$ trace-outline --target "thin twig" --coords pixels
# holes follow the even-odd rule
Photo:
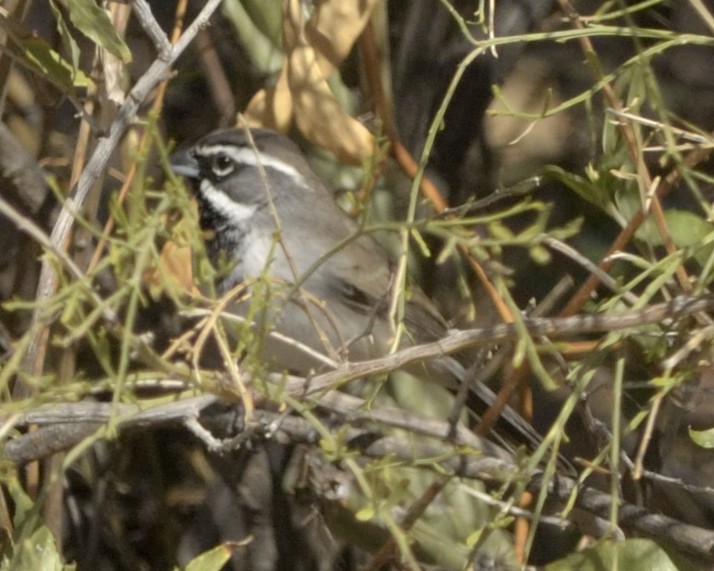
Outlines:
[[[25,216],[16,209],[0,195],[0,214],[6,217],[19,229],[57,258],[72,276],[82,287],[98,308],[101,308],[102,315],[106,321],[113,324],[117,322],[117,315],[101,298],[93,288],[86,276],[67,253],[55,245],[47,234],[31,219]]]
[[[67,242],[76,214],[81,208],[91,188],[105,168],[108,161],[126,130],[136,116],[140,106],[147,98],[157,84],[164,80],[172,65],[183,52],[220,4],[221,0],[208,0],[203,9],[167,55],[160,54],[131,90],[112,123],[105,137],[101,138],[85,167],[75,187],[61,209],[50,237],[54,249],[66,251]],[[50,260],[43,260],[41,267],[36,299],[36,308],[33,314],[33,324],[44,324],[46,317],[42,309],[43,302],[54,295],[58,284],[58,275]],[[33,371],[41,371],[44,362],[48,339],[48,328],[44,326],[41,334],[34,336],[28,348],[25,359],[26,369]],[[144,12],[140,9],[136,16],[153,18],[151,12]],[[153,24],[146,22],[144,28]]]
[[[635,231],[644,221],[649,209],[651,211],[666,250],[670,255],[676,251],[673,241],[665,220],[661,200],[673,183],[657,180],[653,186],[653,180],[638,148],[637,138],[631,123],[624,121],[619,123],[620,130],[637,173],[641,194],[649,199],[650,209],[644,203],[613,243],[599,265],[603,271],[607,271],[611,265],[608,258],[613,252],[624,249],[634,235]],[[599,276],[592,274],[576,293],[563,311],[562,315],[572,315],[580,309],[599,282]],[[596,52],[588,35],[579,36],[579,41],[594,76],[600,83],[606,79],[596,56]],[[569,0],[558,0],[561,8],[575,29],[583,29],[585,25]],[[609,82],[605,82],[602,86],[603,95],[609,107],[619,114],[625,111]],[[675,273],[684,292],[691,292],[691,286],[684,267],[680,265]],[[679,169],[673,172],[679,173]]]
[[[614,293],[623,297],[626,301],[632,305],[638,304],[638,297],[632,293],[627,291],[623,292],[615,280],[606,272],[575,249],[562,241],[547,235],[543,235],[540,240],[546,245],[566,256],[586,269],[593,276],[597,277],[600,282]]]
[[[470,347],[501,343],[518,338],[520,331],[516,324],[502,323],[494,326],[451,332],[444,338],[438,341],[406,348],[379,359],[345,364],[335,371],[316,376],[309,381],[305,390],[309,396],[356,379],[401,369],[413,363],[428,360],[455,353]],[[714,310],[714,296],[702,296],[681,296],[660,304],[653,305],[643,309],[609,314],[581,315],[564,318],[532,318],[523,320],[523,326],[532,335],[552,338],[600,332],[607,332],[654,324],[661,324],[668,319],[680,318],[703,311]]]
[[[114,219],[111,215],[107,220],[88,267],[90,271],[96,266],[101,258],[107,241],[112,232],[114,225]],[[138,171],[138,161],[133,161],[118,193],[116,199],[118,205],[122,205],[134,181],[135,176]],[[175,21],[170,43],[175,44],[180,37],[185,16],[187,0],[182,0],[177,3],[175,14]],[[152,113],[158,116],[162,108],[168,84],[168,77],[159,84],[152,106]],[[148,150],[151,134],[145,129],[142,133],[137,153],[140,157]]]
[[[415,415],[404,411],[387,408],[367,409],[365,401],[345,394],[331,393],[318,400],[317,405],[343,417],[344,421],[362,426],[366,420],[387,426],[406,426],[418,428],[418,434],[429,435],[429,440],[389,436],[379,437],[359,451],[365,456],[413,462],[418,458],[422,467],[424,458],[432,458],[442,472],[468,478],[501,482],[517,480],[526,476],[510,456],[492,455],[493,445],[481,448],[483,441],[464,429],[455,441],[443,442],[449,432],[448,423]],[[48,429],[55,425],[70,425],[65,434],[73,432],[84,438],[89,428],[94,428],[112,418],[117,419],[117,426],[122,429],[154,428],[169,425],[184,425],[202,416],[219,399],[212,395],[203,395],[142,410],[140,405],[97,403],[89,402],[45,405],[20,416],[16,415],[8,419],[15,426],[32,424],[43,425]],[[619,509],[618,526],[667,543],[710,561],[714,553],[714,532],[623,502]],[[563,503],[568,503],[575,497],[575,506],[602,518],[607,518],[612,499],[609,494],[585,487],[576,480],[560,475],[548,476],[537,470],[528,477],[527,490],[538,494],[545,485],[549,497]],[[256,421],[263,426],[274,426],[293,441],[315,444],[315,431],[309,420],[272,411],[256,410]],[[11,460],[26,460],[29,454],[38,452],[29,434],[7,442],[4,455]],[[469,446],[481,453],[457,454],[458,446]]]
[[[399,139],[392,112],[382,84],[382,77],[379,71],[379,60],[375,43],[373,24],[368,22],[360,39],[360,44],[366,63],[365,67],[367,78],[378,115],[383,123],[385,133],[390,142],[391,154],[404,173],[413,181],[418,179],[421,194],[431,202],[436,213],[441,214],[445,213],[450,207],[437,187],[424,172],[423,168],[403,145]],[[503,320],[510,323],[513,319],[510,311],[480,263],[465,247],[459,247],[460,251],[469,264],[486,291]],[[455,78],[453,83],[454,89],[459,79]],[[462,61],[460,69],[465,68]],[[445,100],[450,99],[447,94]]]
[[[164,31],[163,31],[154,17],[150,7],[145,0],[133,0],[132,5],[133,10],[141,26],[153,42],[161,59],[168,61],[171,55],[172,45]]]

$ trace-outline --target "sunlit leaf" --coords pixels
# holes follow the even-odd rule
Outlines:
[[[707,429],[701,431],[689,428],[689,434],[691,439],[699,446],[706,449],[714,449],[714,428]]]
[[[25,539],[16,545],[10,568],[21,569],[32,569],[46,571],[71,571],[77,567],[72,564],[63,564],[61,556],[58,551],[54,538],[47,527],[42,526],[38,529],[29,537]]]
[[[293,0],[286,3],[283,32],[283,41],[286,59],[275,85],[258,92],[247,107],[246,114],[251,123],[286,130],[293,119],[306,139],[317,146],[329,150],[344,162],[359,165],[372,156],[375,146],[373,137],[367,128],[349,114],[342,102],[338,100],[331,85],[334,67],[349,50],[363,28],[375,2],[358,3],[354,10],[346,9],[346,4],[341,2],[322,2],[310,21],[306,23],[302,3]],[[330,32],[324,32],[320,27],[327,24]]]
[[[49,4],[55,18],[58,32],[59,34],[66,52],[69,55],[73,69],[77,72],[79,67],[79,60],[80,50],[67,25],[60,9],[59,9],[55,0],[51,0]]]
[[[11,54],[26,67],[34,71],[57,87],[64,93],[71,96],[75,87],[88,87],[92,82],[81,70],[77,70],[58,53],[50,47],[44,39],[36,36],[23,33],[21,34],[16,31],[9,31],[9,41],[7,46]]]
[[[118,35],[111,22],[107,13],[98,6],[94,0],[66,0],[69,16],[72,22],[80,32],[118,58],[128,64],[132,59],[130,50],[124,42]]]
[[[369,507],[362,508],[364,509],[359,510],[355,513],[355,517],[358,521],[365,522],[369,521],[374,518],[376,514],[373,508]]]
[[[552,257],[548,249],[541,245],[536,245],[529,248],[529,254],[532,260],[538,264],[543,265],[549,263]]]
[[[589,549],[570,555],[564,559],[550,564],[545,567],[546,571],[570,571],[574,569],[581,571],[598,571],[606,569],[626,569],[630,571],[681,571],[688,568],[675,563],[665,551],[652,541],[645,539],[632,539],[620,542],[604,541]]]
[[[224,567],[231,557],[233,550],[229,544],[221,544],[199,555],[190,561],[184,568],[185,571],[218,571]]]

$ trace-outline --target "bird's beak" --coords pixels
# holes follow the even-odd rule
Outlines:
[[[200,171],[198,162],[188,149],[171,154],[170,159],[170,164],[173,171],[177,174],[188,178],[195,179],[199,178]]]

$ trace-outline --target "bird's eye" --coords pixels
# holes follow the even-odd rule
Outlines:
[[[226,154],[220,153],[213,157],[211,164],[211,168],[213,172],[216,176],[223,177],[228,175],[234,170],[235,166],[234,162]]]

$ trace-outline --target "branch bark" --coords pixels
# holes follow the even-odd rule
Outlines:
[[[160,82],[164,80],[171,67],[210,18],[222,0],[208,0],[199,14],[171,49],[165,49],[164,37],[156,31],[159,27],[148,6],[140,3],[134,13],[159,49],[159,55],[130,91],[105,136],[101,137],[75,187],[61,209],[50,236],[53,247],[65,251],[76,213],[80,211],[92,186],[106,167],[108,161],[128,127],[137,115],[140,106]],[[50,259],[43,259],[36,298],[37,304],[33,316],[33,327],[42,329],[33,338],[23,361],[23,369],[33,375],[40,374],[44,363],[48,336],[46,324],[48,318],[42,309],[44,302],[56,292],[59,277]],[[30,390],[25,384],[17,382],[12,396],[17,399],[29,396]]]
[[[348,395],[333,392],[318,401],[317,406],[340,416],[349,427],[346,436],[351,443],[368,442],[358,451],[366,458],[392,458],[425,466],[424,458],[434,458],[432,466],[443,472],[466,478],[500,483],[517,481],[525,476],[520,466],[501,449],[475,435],[462,427],[450,442],[447,436],[451,430],[447,422],[423,417],[387,407],[367,409],[365,401]],[[20,463],[38,458],[37,454],[56,453],[58,446],[67,448],[96,431],[111,419],[116,419],[116,427],[121,430],[155,429],[169,425],[186,426],[197,421],[204,427],[223,423],[215,415],[220,399],[213,395],[203,395],[143,409],[140,404],[74,403],[44,405],[35,410],[7,419],[3,430],[8,430],[7,422],[15,426],[38,425],[41,429],[8,441],[3,452],[6,459]],[[627,531],[639,533],[707,560],[714,559],[714,531],[694,526],[623,501],[618,510],[618,525]],[[526,487],[534,494],[546,487],[550,498],[561,504],[567,503],[575,495],[575,507],[608,521],[613,500],[609,494],[585,486],[576,479],[560,475],[550,476],[537,469],[530,477]],[[290,442],[315,445],[319,433],[306,418],[258,408],[253,415],[257,425],[262,428],[262,436],[270,438],[279,433]],[[427,438],[418,439],[379,434],[379,426],[405,428]],[[229,410],[232,405],[225,403],[218,415]],[[207,445],[212,449],[218,439],[211,437]],[[359,440],[355,437],[371,433],[371,438]],[[255,425],[251,428],[241,428],[238,432],[255,431]],[[465,447],[469,448],[467,454],[458,453]]]

